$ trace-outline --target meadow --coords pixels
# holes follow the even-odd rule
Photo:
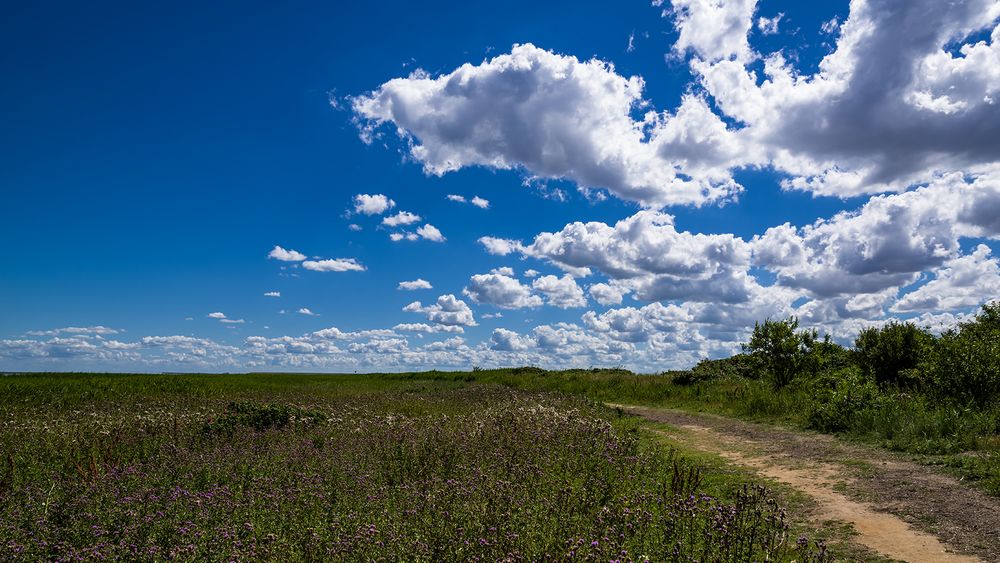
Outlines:
[[[150,375],[36,374],[0,376],[0,560],[52,560],[456,560],[747,561],[825,560],[828,556],[822,543],[800,538],[770,491],[739,476],[715,474],[650,438],[639,423],[582,395],[470,381],[479,373],[368,376],[285,374],[211,375]]]
[[[804,524],[790,520],[778,494],[754,482],[750,474],[707,464],[694,453],[668,448],[644,422],[609,404],[646,405],[707,412],[830,433],[910,454],[927,463],[944,465],[996,496],[1000,491],[1000,307],[992,304],[974,319],[938,336],[903,322],[865,330],[850,350],[798,328],[794,319],[759,323],[743,355],[701,362],[691,369],[644,376],[621,369],[547,371],[533,367],[486,370],[356,375],[282,374],[199,375],[29,374],[0,376],[0,560],[440,560],[497,561],[576,559],[599,561],[825,561],[833,557],[820,537],[800,537]]]

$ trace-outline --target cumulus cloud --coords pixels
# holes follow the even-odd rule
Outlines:
[[[382,224],[390,227],[394,227],[404,225],[408,225],[422,220],[420,216],[406,211],[401,211],[394,215],[383,218]]]
[[[450,194],[446,196],[447,199],[454,202],[465,203],[467,201],[465,197],[461,195]]]
[[[417,278],[416,280],[408,281],[403,281],[399,282],[397,289],[400,290],[409,290],[432,289],[431,283],[421,278]]]
[[[352,108],[368,141],[388,123],[407,140],[411,155],[432,175],[475,166],[522,170],[529,180],[567,179],[583,190],[604,189],[617,197],[650,207],[698,205],[730,199],[743,189],[733,178],[734,171],[747,167],[769,167],[785,175],[784,188],[840,197],[902,191],[952,171],[982,171],[1000,161],[1000,24],[1000,4],[994,0],[971,0],[942,5],[936,0],[853,2],[847,21],[832,20],[823,25],[824,34],[839,31],[834,49],[811,75],[800,71],[782,52],[756,53],[747,41],[754,24],[765,33],[776,32],[783,14],[755,18],[756,0],[673,0],[665,13],[680,31],[672,53],[687,60],[699,86],[689,91],[673,111],[655,111],[643,96],[643,79],[619,75],[610,63],[558,54],[530,45],[516,45],[510,52],[477,65],[467,64],[439,77],[420,72],[386,82],[373,92],[352,99]]]
[[[701,84],[726,116],[740,122],[739,136],[742,142],[761,151],[760,161],[792,176],[783,185],[820,194],[842,196],[902,190],[932,178],[936,174],[991,165],[1000,158],[1000,107],[992,101],[1000,83],[996,66],[999,4],[993,0],[974,0],[943,5],[934,0],[903,2],[876,0],[852,3],[850,15],[841,27],[835,51],[823,59],[814,75],[801,75],[779,52],[765,57],[763,78],[746,65],[747,60],[725,60],[704,56],[693,58],[691,67],[700,77]],[[965,43],[966,37],[985,29],[993,29],[989,42]],[[823,27],[831,33],[836,21]]]
[[[590,286],[588,290],[594,300],[601,305],[620,305],[627,290],[605,283],[597,283]]]
[[[264,296],[277,298],[281,296],[281,293],[278,291],[270,291],[265,293],[264,292]]]
[[[465,329],[461,326],[453,325],[445,325],[441,324],[431,325],[424,323],[400,323],[393,327],[394,330],[408,332],[439,333],[443,332],[452,333],[463,333]]]
[[[584,293],[571,275],[567,274],[560,278],[553,275],[542,276],[534,280],[532,284],[532,289],[545,296],[545,300],[549,305],[561,308],[585,307],[587,303]]]
[[[518,250],[521,246],[519,242],[490,236],[484,236],[477,240],[490,254],[504,256],[512,253]]]
[[[512,270],[508,276],[506,272],[473,275],[462,293],[467,296],[475,303],[490,304],[504,308],[513,309],[542,306],[543,302],[542,298],[532,293],[531,287],[523,285],[520,281],[512,276]]]
[[[339,258],[335,259],[309,260],[302,262],[302,267],[308,270],[320,272],[335,272],[358,271],[365,271],[366,267],[361,264],[354,258]]]
[[[287,250],[277,245],[268,253],[268,258],[289,262],[299,262],[305,260],[307,257],[303,254],[294,250]]]
[[[207,315],[207,317],[214,319],[225,319],[226,317],[225,313],[219,312],[212,312]]]
[[[533,342],[529,339],[524,337],[513,331],[502,328],[498,328],[493,331],[490,340],[490,348],[494,350],[505,351],[521,351],[526,350],[532,346]]]
[[[598,60],[583,61],[528,45],[515,45],[510,52],[478,65],[466,64],[448,74],[432,78],[422,71],[386,82],[375,91],[352,99],[352,108],[362,124],[362,138],[370,141],[383,124],[390,123],[408,141],[412,158],[422,163],[426,173],[438,175],[472,166],[523,170],[530,179],[570,179],[584,189],[604,188],[622,198],[647,205],[698,204],[725,198],[741,190],[726,169],[745,161],[744,151],[728,137],[724,123],[707,110],[705,101],[690,95],[676,115],[649,112],[640,120],[633,119],[633,112],[648,105],[642,97],[644,83],[640,77],[626,78],[616,73],[612,65]],[[676,168],[686,163],[683,175]],[[681,142],[689,136],[693,143]]]
[[[359,194],[354,197],[354,209],[355,213],[367,215],[376,215],[381,214],[395,206],[395,202],[383,194]]]
[[[672,14],[679,36],[673,48],[679,55],[691,51],[706,60],[726,60],[733,58],[740,60],[749,60],[753,58],[753,53],[746,39],[752,25],[752,17],[756,8],[756,0],[672,0]]]
[[[741,239],[729,234],[693,234],[675,229],[673,216],[655,211],[642,211],[611,226],[600,222],[575,222],[554,233],[540,233],[529,245],[492,238],[486,248],[501,247],[511,252],[516,251],[525,256],[545,260],[575,276],[587,276],[595,269],[614,279],[621,280],[619,287],[628,288],[643,300],[676,299],[698,299],[728,302],[745,300],[753,281],[747,274],[751,256],[750,245]]]
[[[915,282],[921,272],[936,268],[957,255],[962,237],[997,237],[1000,233],[1000,223],[990,211],[1000,210],[1000,176],[985,175],[969,180],[963,174],[953,174],[939,179],[927,186],[905,193],[873,197],[857,211],[840,213],[831,218],[797,229],[787,224],[769,229],[751,242],[755,264],[775,272],[781,285],[805,289],[819,297],[879,292],[891,288],[899,288]]]
[[[298,308],[297,313],[307,316],[320,316],[316,313],[315,313],[308,308],[304,307],[303,307],[299,309]]]
[[[978,306],[983,303],[985,298],[1000,296],[1000,267],[996,258],[991,257],[991,250],[988,246],[980,244],[971,254],[954,258],[945,262],[942,268],[936,271],[934,279],[904,296],[892,306],[892,311],[900,312],[948,311]]]
[[[403,312],[423,313],[432,323],[451,326],[477,326],[472,311],[465,302],[451,294],[438,296],[436,303],[425,306],[419,301],[412,302],[403,308]]]
[[[417,233],[421,238],[435,242],[444,242],[446,239],[437,228],[430,224],[426,224],[417,229]]]

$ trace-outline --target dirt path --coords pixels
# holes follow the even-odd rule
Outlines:
[[[680,429],[680,433],[670,436],[691,447],[716,454],[765,476],[784,483],[814,499],[818,508],[809,516],[819,521],[834,520],[850,523],[858,534],[855,541],[889,558],[912,562],[945,562],[1000,561],[1000,499],[991,497],[931,468],[911,462],[889,452],[845,443],[830,436],[795,431],[715,416],[662,409],[619,406],[629,412]]]

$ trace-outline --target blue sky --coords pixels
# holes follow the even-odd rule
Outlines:
[[[1000,210],[998,150],[997,2],[971,1],[919,18],[924,2],[808,3],[745,0],[723,3],[674,2],[455,4],[214,3],[18,5],[0,22],[2,146],[0,229],[8,253],[0,274],[0,369],[216,370],[271,369],[345,370],[463,368],[473,365],[625,365],[648,372],[735,352],[754,320],[793,314],[847,343],[862,327],[900,317],[940,327],[955,322],[1000,292],[995,253]],[[354,210],[358,194],[382,195],[395,205],[371,216]],[[352,259],[363,271],[314,271],[306,265],[324,259]],[[469,309],[454,318],[431,306],[449,294]],[[405,210],[420,220],[394,229],[381,222]],[[301,253],[305,261],[268,258],[275,246]],[[399,290],[400,281],[427,280],[432,289]],[[432,224],[442,242],[415,235]],[[482,237],[509,241],[506,255]],[[392,241],[393,232],[419,239]]]

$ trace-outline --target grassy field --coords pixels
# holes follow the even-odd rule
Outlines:
[[[431,378],[447,381],[471,381],[497,384],[534,391],[556,391],[585,396],[599,402],[668,407],[700,412],[705,412],[838,434],[846,438],[918,456],[925,463],[949,467],[964,478],[979,485],[992,494],[1000,496],[1000,404],[989,407],[932,401],[922,394],[881,390],[870,384],[859,384],[849,376],[836,375],[815,380],[802,379],[778,390],[765,380],[734,376],[691,382],[689,371],[658,375],[641,375],[622,370],[572,370],[552,372],[531,367],[469,372],[435,372],[393,376]]]
[[[638,422],[594,401],[664,401],[663,380],[615,372],[548,374],[531,371],[381,375],[19,375],[0,378],[0,560],[165,559],[200,560],[527,560],[550,559],[690,561],[824,560],[824,548],[797,538],[799,529],[768,490],[747,481],[746,475],[710,468],[653,440]]]

